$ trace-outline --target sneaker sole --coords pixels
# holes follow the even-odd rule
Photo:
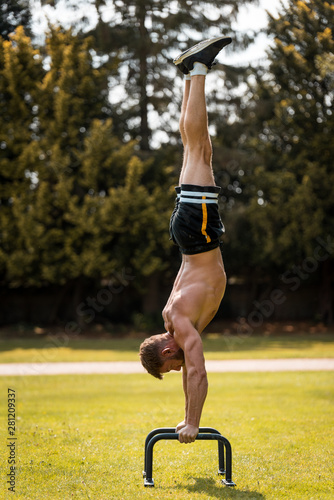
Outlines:
[[[229,40],[227,44],[231,43],[232,39],[230,37],[220,36],[221,37],[212,38],[204,41],[197,44],[193,47],[187,50],[178,56],[178,58],[174,59],[173,62],[175,65],[179,65],[186,58],[195,54],[209,46],[219,40],[223,40],[224,39]]]

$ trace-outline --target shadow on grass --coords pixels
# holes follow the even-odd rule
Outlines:
[[[41,336],[33,338],[16,338],[0,337],[0,352],[10,351],[18,348],[21,349],[31,349],[42,350],[52,348],[64,347],[74,350],[103,350],[130,351],[138,352],[140,344],[144,339],[102,339],[68,338],[60,336]]]
[[[134,351],[138,352],[139,346],[145,337],[139,338],[94,338],[77,337],[75,338],[67,337],[60,334],[56,335],[36,335],[24,338],[6,335],[0,335],[0,351],[6,351],[18,348],[25,349],[41,349],[59,347],[66,347],[75,350],[87,349],[92,350],[107,350],[111,349],[119,351]],[[226,340],[226,337],[218,335],[214,338],[203,337],[203,341],[204,351],[214,352],[229,351],[253,351],[267,349],[279,349],[288,350],[294,348],[301,350],[312,348],[315,343],[322,343],[330,345],[334,344],[334,338],[333,334],[324,334],[318,335],[306,334],[304,335],[276,336],[268,337],[260,335],[253,335],[252,337],[240,339],[238,336],[229,336]]]
[[[222,485],[224,484],[218,485],[214,479],[192,477],[196,484],[187,485],[183,484],[179,484],[175,485],[175,490],[187,490],[191,493],[202,493],[206,494],[210,498],[229,499],[244,500],[260,500],[265,499],[265,496],[255,491],[243,490],[238,490],[237,486],[235,487],[229,487]]]
[[[204,350],[212,352],[231,351],[236,352],[243,351],[253,351],[270,349],[285,350],[295,349],[302,350],[310,349],[316,343],[320,343],[333,344],[334,338],[333,334],[308,334],[280,335],[267,336],[263,335],[254,335],[247,337],[241,337],[237,335],[219,336],[216,338],[204,337],[203,342]]]

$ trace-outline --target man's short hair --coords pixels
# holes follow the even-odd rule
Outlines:
[[[142,365],[150,374],[161,380],[163,379],[162,373],[161,375],[160,370],[164,362],[164,358],[162,357],[161,352],[167,343],[167,341],[163,334],[157,334],[159,335],[154,335],[146,339],[141,344],[139,353]]]

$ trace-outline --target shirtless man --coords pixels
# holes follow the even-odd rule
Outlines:
[[[200,334],[216,314],[225,292],[226,280],[219,239],[225,231],[218,212],[218,195],[220,188],[216,187],[212,167],[212,148],[208,128],[208,121],[205,96],[205,77],[219,51],[231,42],[231,38],[218,37],[200,43],[181,54],[173,61],[185,75],[185,86],[180,121],[180,129],[184,150],[183,164],[180,176],[175,209],[171,217],[170,226],[171,239],[178,245],[182,254],[182,262],[171,293],[163,312],[164,325],[167,333],[152,336],[144,341],[140,348],[141,361],[146,370],[155,377],[162,379],[162,374],[172,370],[183,371],[183,386],[185,397],[185,420],[175,427],[181,443],[191,443],[197,438],[202,410],[206,398],[208,386],[202,343]]]

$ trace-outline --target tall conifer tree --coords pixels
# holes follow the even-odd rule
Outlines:
[[[9,42],[2,40],[0,47],[0,87],[2,112],[0,119],[0,175],[2,181],[0,195],[0,274],[2,284],[9,286],[39,287],[53,285],[72,288],[72,314],[78,314],[77,305],[86,291],[85,284],[90,283],[91,290],[115,271],[130,268],[140,290],[143,277],[166,268],[166,257],[170,251],[167,231],[169,211],[173,196],[170,186],[170,172],[161,173],[160,186],[143,187],[142,178],[149,166],[134,155],[134,143],[123,144],[115,137],[108,111],[106,74],[103,68],[94,68],[89,39],[80,40],[69,31],[52,28],[47,39],[44,67],[39,52],[33,49],[22,28],[18,29]]]
[[[138,138],[143,151],[150,150],[153,124],[150,120],[150,112],[155,112],[156,120],[170,142],[177,126],[174,120],[179,108],[179,99],[175,96],[175,80],[178,70],[172,65],[172,58],[193,44],[207,37],[224,34],[233,36],[234,44],[233,50],[243,49],[250,40],[249,34],[231,33],[231,24],[236,18],[240,6],[259,2],[255,0],[227,0],[221,3],[204,0],[178,0],[172,3],[161,0],[95,0],[98,22],[96,26],[91,32],[95,38],[95,47],[101,55],[106,55],[119,62],[119,73],[113,80],[114,85],[120,85],[123,90],[122,97],[114,108],[114,123],[120,136],[124,134],[133,138]],[[236,76],[225,67],[228,79]],[[74,7],[73,0],[66,0],[69,7]]]
[[[248,111],[252,116],[253,138],[249,143],[262,158],[255,170],[252,182],[256,190],[251,212],[255,239],[261,249],[259,258],[278,265],[297,266],[300,262],[313,263],[314,272],[304,272],[300,282],[308,280],[321,268],[322,280],[322,296],[319,308],[320,318],[333,321],[331,286],[332,263],[334,250],[332,244],[328,245],[334,233],[334,177],[333,161],[334,153],[334,116],[333,112],[334,90],[334,39],[334,6],[332,2],[320,0],[290,0],[277,17],[270,16],[269,32],[275,33],[274,45],[269,52],[270,72],[260,77],[254,90],[254,99]],[[325,242],[322,255],[327,257],[316,260],[314,253],[320,241]]]

